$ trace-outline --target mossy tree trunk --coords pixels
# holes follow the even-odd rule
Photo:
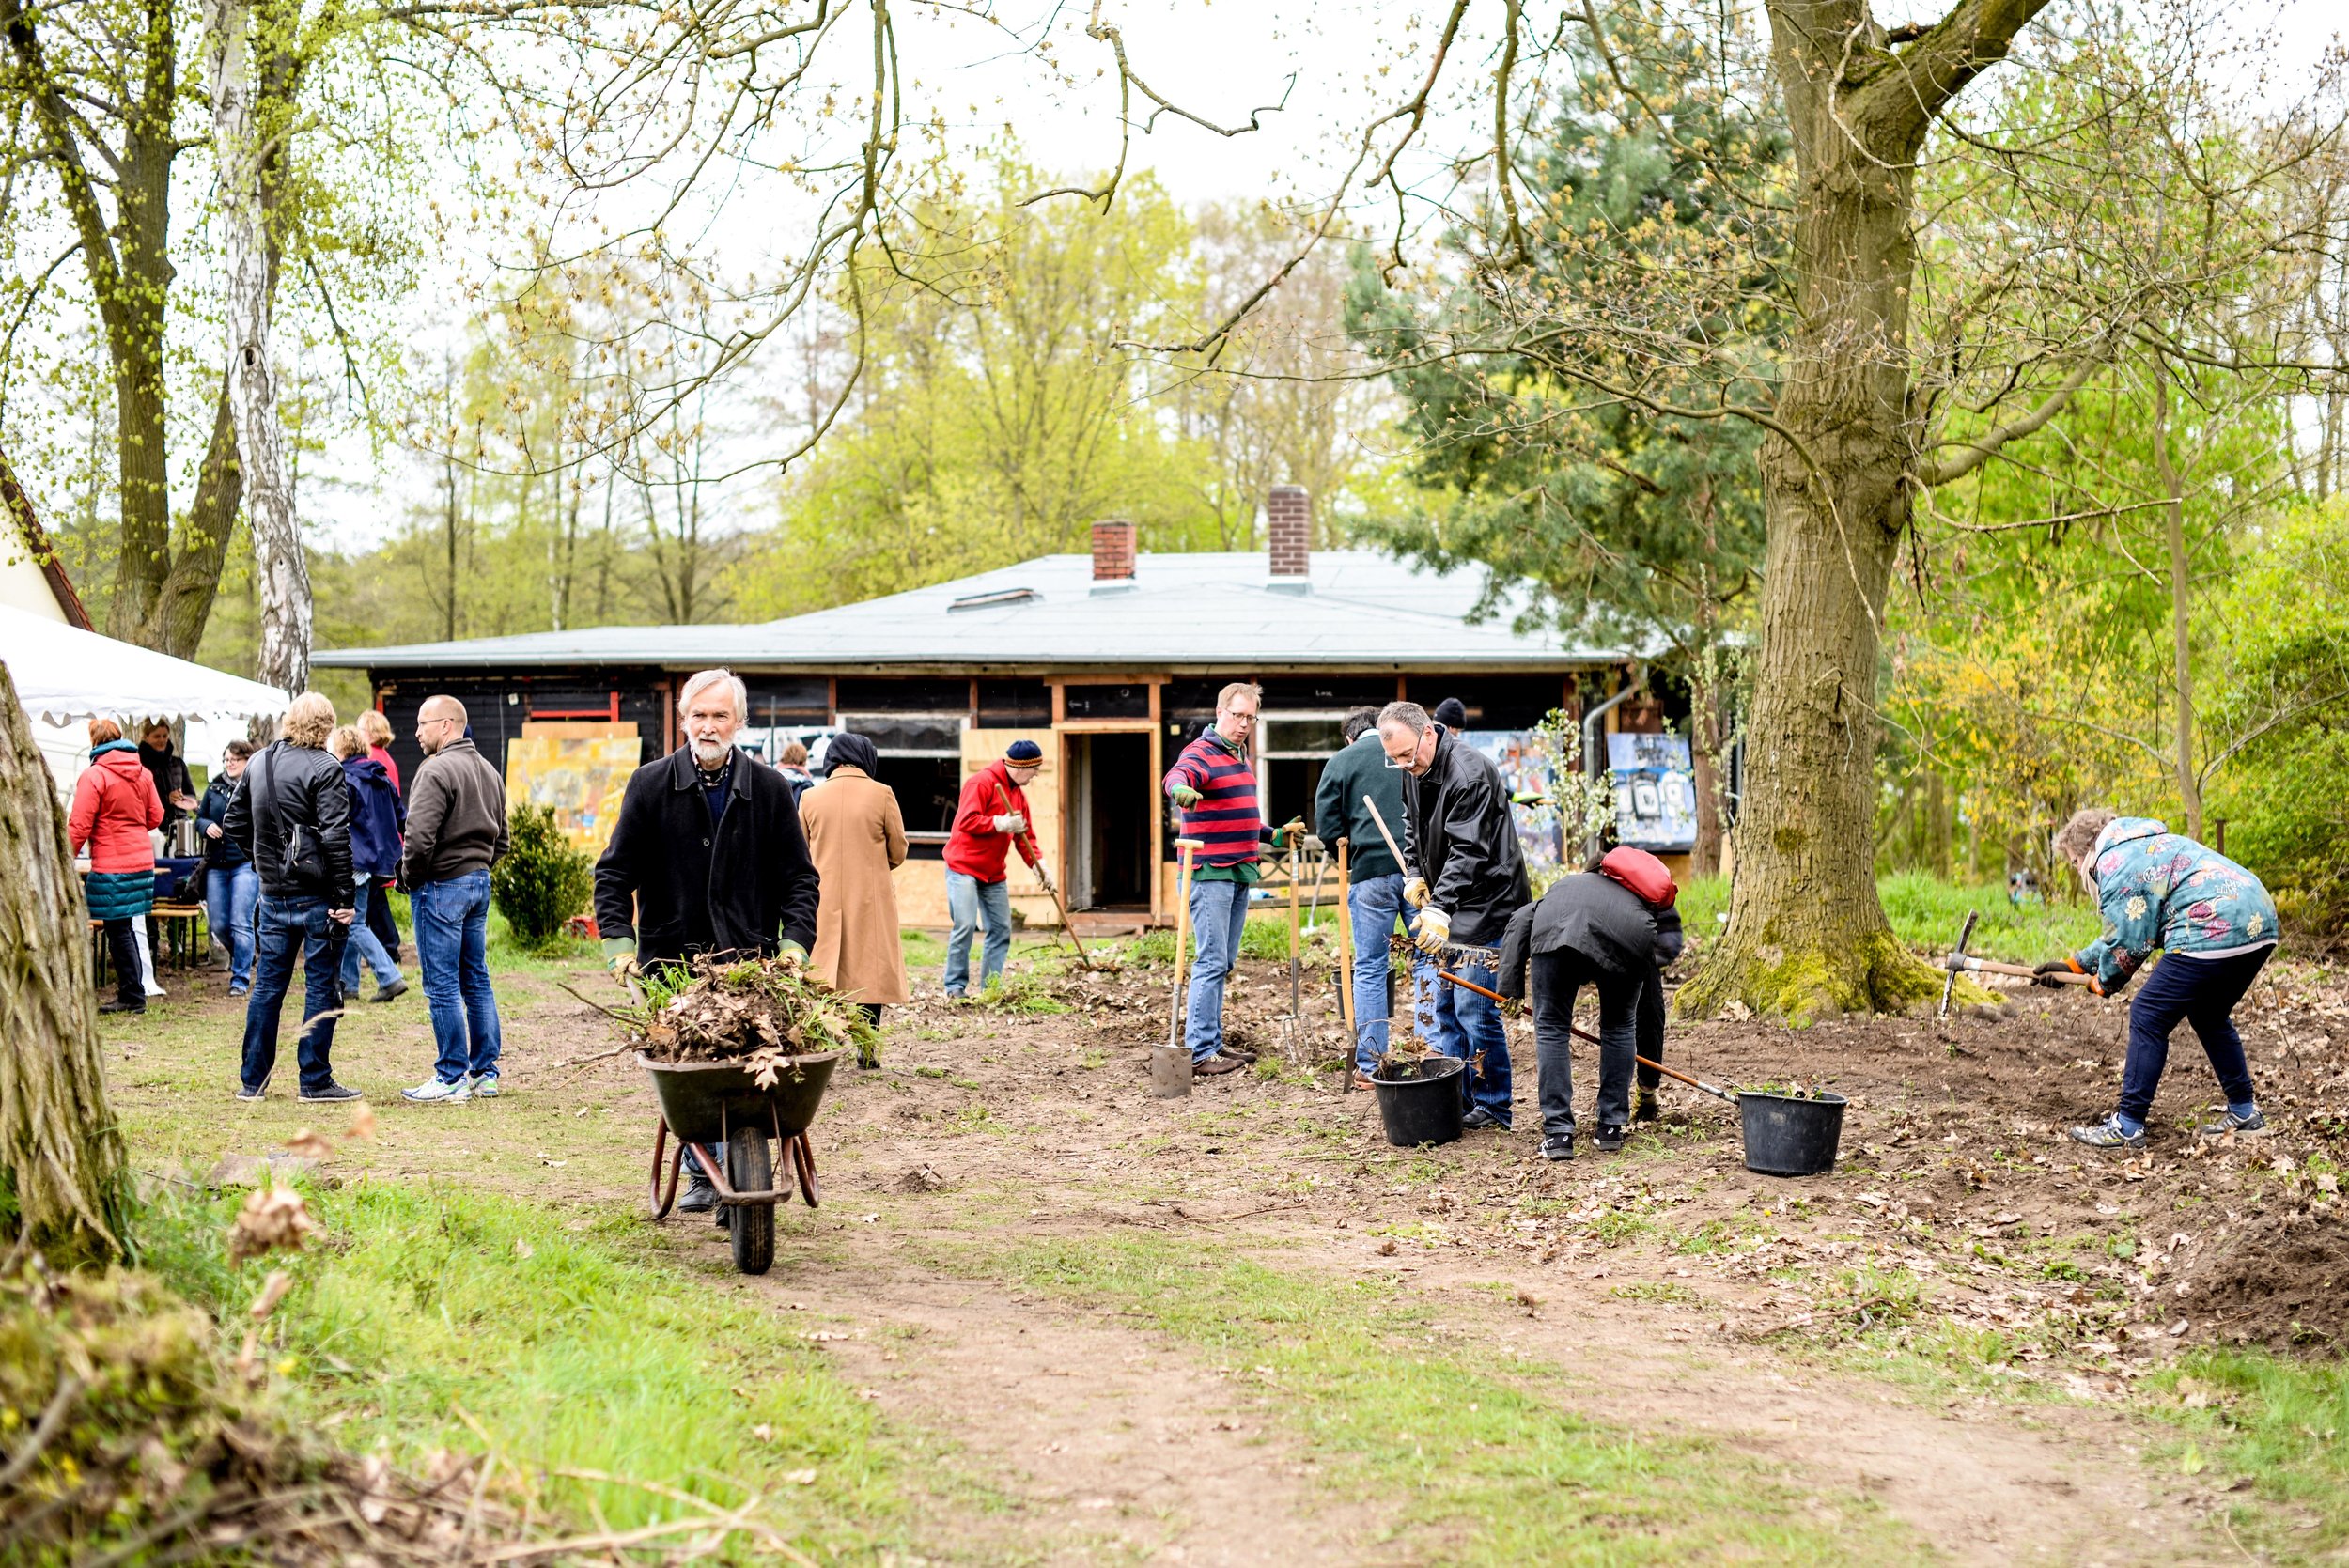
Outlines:
[[[1762,451],[1767,529],[1761,637],[1749,733],[1750,762],[1735,839],[1736,872],[1728,933],[1676,1004],[1683,1016],[1708,1016],[1735,1000],[1776,1017],[1899,1007],[1939,990],[1940,976],[1894,939],[1875,892],[1873,833],[1878,656],[1883,607],[1900,537],[1909,521],[1917,427],[1911,407],[1906,320],[1916,270],[1914,168],[1935,116],[1980,71],[2003,56],[2014,36],[2048,0],[1962,0],[1922,35],[1895,49],[1863,0],[1768,0],[1774,74],[1786,101],[1798,177],[1795,234],[1797,308],[1773,432]]]
[[[108,1103],[99,1049],[86,909],[70,851],[65,817],[5,663],[0,665],[0,1206],[12,1208],[5,1245],[22,1237],[58,1263],[103,1262],[122,1252],[128,1195],[127,1153]]]

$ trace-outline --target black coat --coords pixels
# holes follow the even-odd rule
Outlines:
[[[272,743],[248,763],[241,787],[230,799],[222,823],[225,835],[238,841],[255,863],[262,894],[275,897],[321,897],[331,908],[351,908],[353,889],[349,789],[340,763],[322,748],[296,746],[282,739]],[[298,827],[315,833],[325,875],[321,885],[306,885],[290,877],[286,865],[286,839]],[[262,787],[270,793],[267,802],[255,800]]]
[[[1532,899],[1528,877],[1505,787],[1495,765],[1448,730],[1439,730],[1436,753],[1425,775],[1404,779],[1406,874],[1424,877],[1430,888],[1430,904],[1451,915],[1451,940],[1465,946],[1490,946],[1500,943],[1511,916]]]
[[[1523,908],[1510,921],[1502,942],[1499,989],[1504,996],[1522,998],[1531,956],[1569,949],[1610,974],[1645,979],[1657,959],[1657,920],[1651,907],[1621,883],[1595,871],[1562,876],[1537,902]]]
[[[205,860],[213,868],[226,870],[246,863],[250,858],[243,846],[226,830],[226,817],[231,800],[241,789],[241,783],[222,772],[211,779],[200,800],[197,814],[200,830],[216,825],[222,828],[222,836],[215,840],[205,833],[200,840]]]
[[[736,753],[725,812],[714,827],[690,745],[637,770],[628,784],[613,836],[595,871],[595,910],[601,938],[635,937],[640,963],[681,959],[711,951],[771,955],[785,940],[812,951],[816,939],[819,884],[788,784],[775,769],[745,753]]]

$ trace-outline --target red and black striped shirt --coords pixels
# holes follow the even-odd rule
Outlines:
[[[1259,809],[1256,781],[1246,758],[1235,754],[1212,728],[1186,747],[1165,776],[1162,787],[1170,792],[1178,785],[1197,790],[1202,798],[1182,814],[1182,835],[1203,842],[1197,863],[1207,867],[1231,867],[1259,860],[1259,846],[1269,834]]]

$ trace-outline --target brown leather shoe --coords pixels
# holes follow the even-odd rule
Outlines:
[[[1351,1087],[1357,1090],[1371,1091],[1375,1089],[1374,1080],[1357,1069],[1351,1071]]]
[[[1230,1055],[1220,1052],[1203,1061],[1195,1063],[1192,1069],[1195,1076],[1217,1076],[1242,1070],[1246,1063]]]

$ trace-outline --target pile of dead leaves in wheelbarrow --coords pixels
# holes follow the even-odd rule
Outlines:
[[[771,1089],[795,1057],[832,1051],[853,1052],[862,1065],[877,1065],[880,1036],[860,1010],[832,992],[792,954],[767,960],[696,959],[688,970],[663,969],[640,976],[641,1002],[615,1012],[646,1057],[660,1063],[734,1061],[750,1072],[758,1088]]]

